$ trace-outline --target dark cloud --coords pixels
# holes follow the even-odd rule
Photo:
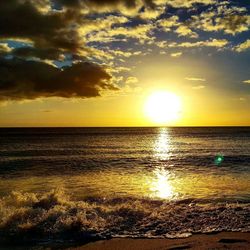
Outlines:
[[[26,47],[16,48],[9,52],[10,59],[3,58],[8,52],[3,45],[1,46],[0,61],[0,100],[13,99],[11,100],[26,99],[33,99],[41,97],[63,97],[67,98],[74,97],[85,98],[99,96],[101,90],[105,89],[110,90],[115,90],[114,85],[108,83],[112,76],[102,67],[96,64],[84,61],[62,69],[57,68],[42,61],[51,60],[58,60],[63,59],[63,54],[66,52],[76,55],[83,60],[80,52],[85,50],[83,41],[78,34],[78,30],[79,26],[83,20],[79,9],[67,8],[63,11],[49,11],[50,5],[46,11],[46,1],[20,0],[9,0],[7,1],[0,1],[0,39],[20,39],[32,41],[33,47]],[[73,5],[75,1],[70,1]]]
[[[140,1],[141,2],[145,5],[153,8],[155,5],[153,0],[145,0],[141,1],[135,0],[103,0],[105,1],[99,0],[85,0],[86,4],[90,6],[92,5],[103,6],[108,5],[112,6],[117,5],[123,5],[128,8],[134,8],[139,5]]]
[[[39,58],[43,60],[47,60],[45,59],[52,60],[59,60],[63,59],[63,51],[53,48],[44,49],[40,48],[28,47],[19,47],[21,48],[17,48],[12,51],[12,55],[23,58]]]
[[[111,77],[104,69],[97,65],[87,62],[83,62],[61,69],[56,68],[43,62],[29,61],[15,58],[10,60],[1,58],[0,61],[0,99],[3,100],[13,99],[11,100],[29,99],[33,99],[41,97],[63,97],[67,98],[76,97],[83,98],[99,96],[101,90],[105,89],[110,90],[116,90],[117,88],[113,85],[108,83]]]
[[[51,47],[60,48],[71,51],[76,51],[81,46],[80,39],[77,32],[74,28],[74,24],[77,24],[77,19],[79,16],[73,10],[69,10],[63,13],[53,12],[49,14],[45,14],[41,12],[29,1],[7,0],[9,1],[0,1],[0,38],[19,38],[28,39],[34,42],[36,47]]]
[[[74,53],[80,53],[85,47],[83,38],[79,33],[79,28],[84,29],[84,25],[86,25],[86,16],[84,16],[83,12],[94,10],[101,11],[103,8],[110,7],[109,11],[127,9],[134,10],[139,4],[142,6],[141,1],[136,0],[132,1],[128,0],[106,0],[102,1],[96,0],[55,0],[50,2],[45,0],[44,1],[24,0],[9,0],[7,1],[0,1],[0,39],[20,39],[29,40],[34,43],[34,47],[39,48],[54,48]],[[54,7],[59,7],[63,8],[63,11],[49,11],[51,2],[54,2]],[[154,5],[151,0],[143,0],[145,5],[153,7]],[[47,2],[48,11],[46,12],[41,11],[41,7],[45,8]]]
[[[144,5],[152,8],[155,7],[154,1],[152,0],[145,0],[141,1],[137,0],[54,0],[54,2],[61,5],[61,6],[70,7],[84,7],[84,6],[89,8],[94,7],[113,7],[122,6],[129,9],[134,8],[140,5],[140,3],[143,3]]]

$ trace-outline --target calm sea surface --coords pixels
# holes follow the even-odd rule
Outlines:
[[[68,238],[75,240],[94,237],[104,238],[120,236],[135,237],[177,237],[199,232],[222,231],[250,231],[250,128],[221,128],[46,128],[0,129],[0,234],[3,238],[20,235],[32,232],[35,239],[51,241]]]

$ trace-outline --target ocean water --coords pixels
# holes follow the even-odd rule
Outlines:
[[[6,244],[13,243],[51,244],[55,242],[83,242],[114,237],[136,237],[165,238],[186,237],[194,233],[207,233],[221,231],[250,231],[250,127],[234,127],[196,128],[4,128],[0,129],[0,241]]]

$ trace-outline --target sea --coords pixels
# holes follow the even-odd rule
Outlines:
[[[95,240],[119,237],[138,238],[174,238],[187,237],[199,233],[214,233],[222,231],[231,231],[250,232],[250,127],[166,127],[144,128],[0,128],[0,245],[26,245],[45,246],[65,244],[81,244]]]

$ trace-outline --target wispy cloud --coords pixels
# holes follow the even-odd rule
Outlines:
[[[201,81],[205,82],[207,80],[203,78],[191,77],[186,77],[185,79],[189,81]]]
[[[235,50],[238,52],[242,52],[250,48],[250,39],[249,39],[244,42],[236,46]]]
[[[135,77],[128,77],[126,80],[126,84],[131,85],[129,84],[134,84],[138,83],[138,79]]]
[[[171,55],[171,57],[177,58],[181,56],[182,54],[182,52],[177,52],[169,54]]]
[[[212,39],[204,41],[190,42],[183,42],[179,43],[175,42],[171,42],[165,45],[168,47],[171,48],[178,47],[187,48],[204,47],[209,47],[222,48],[226,46],[229,42],[228,40],[224,39]]]
[[[239,100],[242,101],[246,101],[246,98],[242,97],[240,97]]]
[[[205,86],[203,85],[196,85],[198,86],[193,86],[192,89],[196,90],[200,90],[205,88]]]

